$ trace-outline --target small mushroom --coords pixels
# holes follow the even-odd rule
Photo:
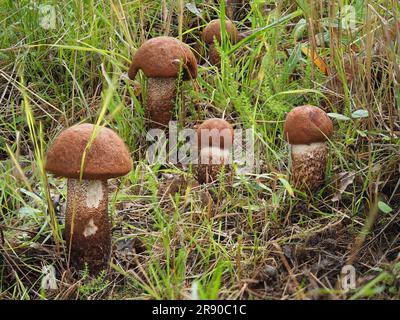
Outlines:
[[[197,74],[197,61],[192,51],[189,46],[176,39],[171,37],[161,36],[146,41],[136,52],[128,72],[129,78],[133,80],[140,68],[148,79],[146,111],[146,115],[151,122],[151,127],[164,129],[168,124],[171,119],[176,97],[176,82],[179,77],[181,70],[183,74],[182,80],[190,80],[196,78]]]
[[[108,200],[107,179],[122,176],[128,173],[132,167],[132,161],[126,145],[116,133],[110,129],[102,127],[96,127],[91,124],[79,124],[71,127],[61,132],[47,152],[46,170],[58,177],[68,177],[67,188],[67,202],[65,224],[65,236],[66,244],[69,250],[69,260],[72,266],[79,270],[83,269],[87,263],[90,274],[97,274],[108,267],[111,254],[111,237],[110,224],[108,216]],[[94,139],[90,139],[95,129]],[[80,179],[81,173],[82,166],[82,179]]]
[[[233,19],[235,14],[237,11],[242,5],[242,0],[225,0],[226,12],[227,16],[231,19]]]
[[[219,54],[215,45],[214,38],[218,44],[221,44],[221,22],[219,18],[214,20],[210,21],[202,33],[202,37],[204,41],[209,47],[209,60],[212,65],[219,66],[221,58]],[[229,36],[231,43],[234,44],[239,40],[240,35],[233,23],[229,20],[225,20],[226,31]]]
[[[291,146],[291,178],[294,186],[300,190],[317,191],[324,182],[327,157],[327,149],[326,140],[333,134],[333,125],[331,120],[323,110],[317,107],[309,105],[296,107],[289,112],[284,123],[284,134],[286,139]]]
[[[222,166],[226,166],[229,160],[231,148],[232,148],[234,136],[234,130],[230,123],[222,119],[214,118],[204,121],[197,129],[197,140],[199,152],[198,163],[196,167],[196,171],[197,179],[200,184],[209,183],[217,180],[218,175],[222,168]]]

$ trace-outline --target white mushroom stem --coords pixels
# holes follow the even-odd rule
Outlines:
[[[176,83],[177,79],[173,77],[168,78],[148,78],[147,93],[146,113],[146,117],[150,120],[150,128],[160,128],[164,129],[164,128],[168,127],[168,124],[172,117],[172,112],[174,108],[176,97]]]
[[[319,143],[312,143],[308,145],[303,144],[291,145],[291,175],[292,181],[295,187],[301,190],[317,191],[324,182],[327,158],[327,147],[325,142],[321,142]]]
[[[65,232],[66,244],[69,253],[68,255],[71,265],[78,269],[83,269],[87,263],[90,273],[95,274],[103,270],[108,269],[111,251],[111,236],[110,225],[108,217],[108,203],[107,180],[90,180],[68,179],[67,194],[67,203],[65,223]]]

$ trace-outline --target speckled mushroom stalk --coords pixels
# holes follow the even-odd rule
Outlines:
[[[221,22],[218,18],[214,20],[210,21],[202,33],[202,37],[204,41],[209,47],[209,61],[211,65],[220,66],[221,58],[215,44],[214,39],[221,45]],[[235,26],[230,20],[225,20],[226,31],[230,38],[231,43],[234,44],[239,40],[239,34]]]
[[[146,109],[146,117],[150,120],[149,128],[166,128],[172,117],[172,113],[176,98],[176,85],[182,71],[182,80],[188,80],[196,78],[197,74],[197,62],[195,57],[189,46],[174,38],[162,36],[151,39],[147,41],[138,49],[133,58],[128,74],[130,79],[134,79],[138,71],[142,70],[148,79]]]
[[[107,179],[124,175],[131,170],[132,162],[127,147],[117,134],[107,128],[99,128],[87,151],[81,180],[80,175],[82,160],[85,150],[88,145],[95,127],[90,124],[81,124],[69,128],[63,131],[48,150],[46,162],[46,170],[59,177],[67,177],[67,202],[65,224],[65,238],[68,251],[68,262],[79,271],[87,266],[91,274],[98,274],[101,270],[108,270],[111,253],[111,233],[108,215],[108,200]]]
[[[300,189],[303,188],[310,191],[316,191],[324,183],[325,175],[327,150],[326,143],[322,142],[318,143],[312,143],[309,145],[303,144],[295,145],[291,145],[291,158],[292,164],[291,168],[293,184]]]
[[[177,89],[176,86],[177,78],[148,78],[147,96],[146,113],[146,117],[151,120],[152,124],[150,125],[155,128],[164,128],[168,126],[168,122],[172,119],[172,114],[174,107],[174,103],[176,99],[176,93]]]
[[[86,262],[90,272],[95,274],[102,270],[107,269],[111,253],[111,231],[108,216],[108,203],[107,180],[90,180],[68,179],[67,186],[67,201],[65,227],[65,238],[67,247],[70,248],[69,253],[69,258],[73,266],[79,270],[83,269]]]
[[[333,124],[325,112],[319,108],[314,106],[307,105],[294,108],[288,114],[284,126],[284,131],[285,137],[291,146],[291,180],[294,186],[299,190],[314,192],[318,190],[324,183],[328,149],[325,141],[333,134]]]
[[[196,173],[197,179],[200,184],[204,184],[211,183],[217,180],[223,166],[225,168],[225,172],[230,170],[228,164],[234,137],[234,131],[231,125],[226,120],[214,118],[205,121],[197,128],[197,137],[199,152],[198,163],[196,167]]]

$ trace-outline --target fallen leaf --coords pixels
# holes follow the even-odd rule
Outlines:
[[[337,182],[338,180],[339,182],[338,191],[335,193],[332,199],[333,202],[339,201],[340,200],[343,193],[350,184],[352,184],[355,178],[355,173],[353,172],[342,172],[338,174]]]
[[[388,205],[384,202],[383,201],[379,201],[378,203],[378,207],[383,213],[387,214],[393,211],[393,209]]]
[[[356,119],[359,118],[368,118],[369,114],[368,110],[360,109],[355,111],[354,111],[351,116],[351,117]]]
[[[314,63],[320,71],[326,75],[328,74],[328,68],[326,64],[322,58],[314,51],[316,50],[313,51],[307,47],[302,45],[301,50],[305,55],[311,59],[313,59]]]
[[[327,113],[328,116],[335,119],[343,121],[347,121],[351,119],[350,118],[344,115],[336,113]]]
[[[294,197],[294,193],[292,188],[290,184],[286,179],[282,178],[278,178],[279,180],[283,185],[288,192],[290,196]]]
[[[185,5],[188,10],[192,13],[196,15],[197,17],[201,18],[202,16],[202,10],[201,10],[197,8],[195,3],[193,2],[189,3],[188,3]]]

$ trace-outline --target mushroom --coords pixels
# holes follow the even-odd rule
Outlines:
[[[182,80],[188,80],[196,78],[197,74],[197,62],[195,57],[189,46],[176,39],[171,37],[161,36],[146,41],[136,52],[128,72],[129,78],[133,80],[140,68],[148,79],[146,111],[146,116],[150,119],[151,123],[154,128],[164,128],[168,126],[168,122],[171,120],[176,94],[176,82],[180,75],[181,70],[183,73]]]
[[[68,177],[67,188],[67,202],[65,224],[65,237],[69,252],[69,260],[72,266],[79,270],[84,268],[87,262],[90,274],[97,274],[108,267],[111,254],[111,238],[110,223],[108,217],[108,200],[107,179],[122,176],[128,173],[132,167],[132,161],[126,145],[116,133],[110,129],[102,127],[96,127],[91,124],[80,124],[71,127],[61,132],[47,152],[47,156],[45,169],[57,177]],[[91,137],[95,129],[94,139]]]
[[[214,20],[210,21],[202,33],[202,37],[205,42],[209,47],[209,60],[212,65],[219,66],[221,58],[219,54],[215,45],[214,39],[221,45],[221,22],[219,18]],[[226,31],[229,36],[231,43],[234,44],[239,40],[239,34],[236,28],[233,23],[229,20],[225,20]]]
[[[286,139],[291,146],[291,178],[294,186],[300,190],[317,191],[324,182],[327,157],[327,151],[326,140],[333,134],[333,125],[331,120],[323,110],[315,106],[307,105],[296,107],[289,112],[284,123],[284,134]]]
[[[226,12],[227,16],[231,19],[233,19],[236,12],[241,6],[241,0],[225,0]]]
[[[222,119],[216,118],[205,120],[197,129],[197,140],[199,151],[198,163],[196,167],[196,171],[197,179],[200,184],[209,183],[217,180],[219,172],[221,171],[222,167],[226,165],[229,160],[230,152],[233,144],[234,136],[234,131],[230,123]]]

